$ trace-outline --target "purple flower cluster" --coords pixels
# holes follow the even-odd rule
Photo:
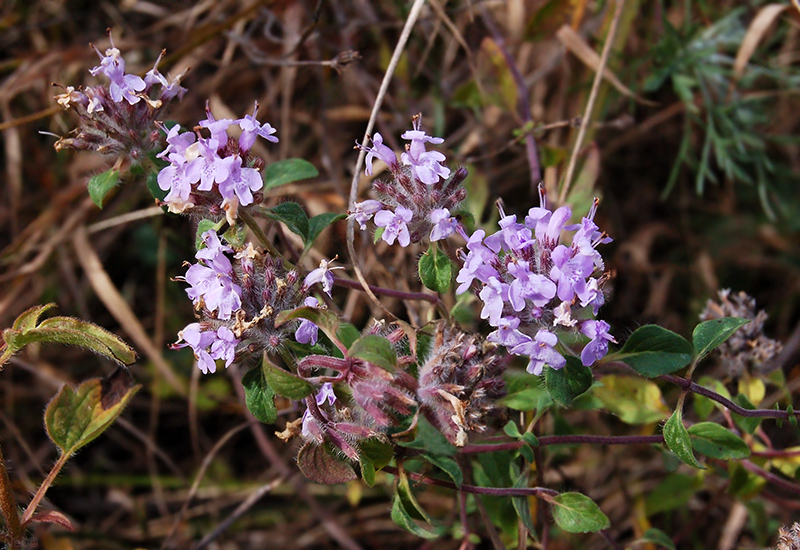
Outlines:
[[[207,106],[207,118],[199,123],[199,127],[205,129],[211,136],[205,137],[199,132],[181,132],[179,126],[172,127],[167,134],[167,147],[158,156],[170,162],[158,175],[158,184],[161,189],[169,192],[163,200],[171,212],[181,213],[191,208],[199,207],[204,212],[198,214],[219,217],[223,211],[231,226],[235,223],[239,206],[247,206],[259,201],[253,194],[263,188],[263,181],[259,170],[264,165],[260,158],[250,161],[249,151],[259,136],[276,143],[279,139],[272,135],[277,131],[268,123],[260,124],[256,119],[258,106],[256,102],[253,114],[237,120],[229,119],[216,119]],[[242,132],[238,142],[227,135],[228,127],[238,125]]]
[[[558,349],[558,332],[568,330],[577,331],[590,338],[581,355],[582,364],[589,366],[607,353],[608,343],[615,341],[606,322],[590,319],[604,302],[602,287],[607,278],[602,272],[605,266],[596,246],[612,241],[593,221],[599,201],[595,200],[589,214],[576,225],[567,225],[573,213],[566,205],[551,212],[546,206],[544,191],[540,186],[541,207],[531,208],[523,223],[518,223],[516,215],[506,215],[501,206],[500,230],[488,236],[480,229],[467,238],[467,252],[459,251],[464,264],[457,276],[459,294],[468,291],[477,281],[477,293],[483,304],[480,316],[496,328],[487,339],[504,346],[513,354],[529,357],[528,372],[540,375],[545,365],[558,369],[565,365],[566,359]],[[569,245],[560,242],[564,230],[575,232]]]
[[[294,309],[301,305],[321,307],[316,299],[307,295],[307,289],[301,283],[297,271],[285,269],[281,261],[248,245],[238,249],[222,242],[215,231],[209,230],[200,235],[204,245],[196,254],[197,263],[190,265],[183,280],[188,283],[187,294],[192,300],[200,320],[184,328],[173,348],[192,347],[199,366],[204,373],[215,371],[214,360],[223,359],[227,368],[239,354],[258,355],[265,351],[272,352],[282,349],[286,340],[294,335],[298,342],[316,344],[318,328],[309,321],[297,321],[278,327],[274,323],[275,316],[282,311]]]
[[[418,114],[413,120],[413,129],[401,134],[403,139],[410,141],[399,160],[394,152],[383,143],[383,137],[377,132],[372,138],[372,147],[357,145],[366,152],[366,174],[373,175],[373,160],[378,159],[386,164],[393,178],[392,182],[377,180],[372,184],[380,200],[370,199],[355,204],[349,213],[364,231],[369,219],[374,219],[374,224],[381,232],[381,237],[389,246],[397,242],[404,248],[413,242],[442,240],[454,233],[459,225],[453,214],[466,196],[466,191],[461,185],[467,174],[463,167],[451,174],[451,170],[442,164],[447,158],[440,152],[427,150],[427,143],[438,145],[443,143],[443,138],[428,136],[421,128],[421,118]]]
[[[80,126],[71,132],[72,136],[61,138],[55,145],[56,149],[69,148],[126,156],[135,161],[159,145],[160,138],[153,124],[161,115],[166,104],[174,98],[181,99],[186,91],[180,84],[183,73],[170,80],[158,71],[158,65],[163,56],[163,50],[151,70],[142,78],[137,75],[126,73],[126,64],[110,35],[111,45],[104,54],[95,48],[100,58],[100,63],[89,71],[94,76],[102,75],[108,80],[107,84],[76,89],[71,86],[64,88],[64,92],[54,97],[64,109],[73,108],[80,118]]]

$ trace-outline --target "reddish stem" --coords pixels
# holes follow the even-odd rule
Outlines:
[[[430,485],[438,486],[466,493],[479,494],[495,496],[533,496],[539,498],[545,495],[555,496],[559,494],[556,490],[540,487],[524,488],[506,488],[482,487],[462,484],[460,487],[451,482],[432,478],[416,473],[405,471],[406,475],[413,480]],[[385,466],[382,470],[394,475],[399,475],[399,470],[391,466]]]

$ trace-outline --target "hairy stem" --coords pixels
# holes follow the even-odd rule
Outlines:
[[[5,520],[11,540],[15,542],[22,540],[24,532],[18,513],[16,501],[11,490],[10,480],[8,476],[2,451],[0,449],[0,510]]]
[[[68,453],[62,453],[57,461],[47,476],[38,489],[33,498],[28,505],[22,517],[22,525],[25,526],[31,519],[39,505],[45,494],[55,480],[60,471],[66,463],[70,456]]]
[[[662,435],[642,436],[611,436],[589,435],[554,435],[538,437],[539,445],[543,446],[565,444],[576,444],[583,443],[607,445],[646,444],[662,443],[664,440]],[[491,452],[496,452],[517,449],[527,444],[521,440],[496,444],[467,444],[459,450],[460,454],[475,454]]]

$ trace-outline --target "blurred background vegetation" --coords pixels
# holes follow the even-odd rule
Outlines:
[[[319,169],[318,179],[284,187],[267,202],[297,201],[311,214],[345,211],[356,155],[354,141],[361,138],[380,83],[410,6],[409,2],[354,0],[242,0],[93,2],[36,0],[2,3],[0,15],[0,107],[2,138],[0,221],[0,326],[5,327],[25,308],[53,301],[61,314],[80,317],[119,333],[141,353],[132,373],[144,385],[116,426],[81,452],[49,494],[49,505],[73,517],[77,533],[39,533],[43,548],[188,548],[219,527],[235,508],[281,474],[283,480],[208,545],[218,548],[336,548],[345,539],[364,548],[417,548],[423,543],[390,522],[385,475],[373,489],[359,484],[318,487],[294,475],[294,448],[273,437],[274,427],[252,424],[242,404],[238,370],[201,377],[188,350],[168,351],[167,345],[194,316],[181,284],[171,281],[193,255],[194,229],[188,219],[162,213],[140,180],[125,181],[101,211],[87,198],[86,180],[110,166],[103,155],[54,152],[52,133],[65,136],[76,122],[53,101],[54,83],[76,86],[93,83],[87,70],[98,63],[91,42],[105,49],[110,28],[131,72],[145,73],[165,47],[164,74],[190,69],[183,83],[190,91],[169,117],[188,128],[200,121],[207,98],[216,116],[242,117],[259,101],[259,119],[275,125],[281,143],[255,150],[268,161],[301,156]],[[798,129],[800,125],[800,9],[788,2],[705,0],[625,1],[568,198],[578,213],[586,212],[594,195],[602,197],[598,222],[616,241],[604,253],[615,276],[603,315],[620,341],[641,324],[657,323],[686,336],[704,305],[721,288],[747,291],[769,315],[766,332],[786,345],[774,373],[749,373],[766,381],[765,401],[795,395],[800,382],[800,213]],[[469,168],[470,206],[480,224],[496,219],[495,200],[502,196],[508,211],[522,213],[538,202],[527,143],[534,141],[544,183],[554,201],[565,174],[616,3],[584,0],[428,0],[406,49],[375,127],[394,150],[401,150],[399,136],[418,112],[430,134],[444,137],[449,163]],[[676,473],[655,448],[570,447],[549,449],[545,483],[591,495],[612,520],[611,538],[620,549],[653,526],[670,534],[679,548],[761,548],[774,543],[777,527],[800,515],[797,495],[763,486],[744,473],[719,463],[715,475]],[[41,412],[60,384],[108,373],[111,365],[78,349],[42,346],[16,357],[0,376],[0,440],[19,494],[29,492],[56,456],[41,427]],[[360,265],[373,284],[418,290],[415,250],[391,250],[382,245],[361,247]],[[547,434],[578,429],[598,433],[656,433],[657,423],[628,425],[623,417],[578,410],[548,418]],[[318,241],[305,268],[337,254],[347,266],[344,224],[338,224]],[[356,291],[336,296],[342,314],[359,327],[380,314]],[[795,427],[764,422],[763,433],[778,450],[799,445]],[[549,548],[604,548],[612,544],[602,537],[555,534]],[[446,491],[427,490],[418,496],[431,513],[445,518],[456,497]],[[796,453],[771,466],[789,479],[797,478],[800,456]],[[704,371],[734,388],[737,383],[720,364]],[[278,429],[299,415],[290,402],[282,402]],[[678,389],[665,387],[647,407],[676,400]],[[359,57],[338,70],[326,63],[353,50]],[[445,538],[425,548],[458,548],[458,539]],[[98,255],[105,275],[87,268],[87,256]],[[284,247],[291,237],[271,226],[269,235]],[[108,306],[109,294],[123,298],[131,311]],[[389,301],[389,308],[410,318],[412,309]],[[203,474],[198,490],[189,494],[198,472]],[[88,231],[88,249],[76,235]]]

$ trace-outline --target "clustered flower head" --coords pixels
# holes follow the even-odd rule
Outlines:
[[[179,340],[173,348],[192,347],[202,372],[216,372],[215,360],[224,360],[227,368],[241,353],[256,354],[279,351],[292,335],[300,343],[316,343],[317,327],[313,323],[295,321],[276,328],[274,320],[278,313],[305,305],[320,307],[316,299],[307,294],[307,287],[301,284],[297,270],[285,270],[282,261],[266,253],[258,251],[250,244],[237,250],[221,241],[215,231],[209,230],[201,235],[205,246],[196,253],[197,263],[191,264],[182,280],[190,285],[185,291],[192,300],[200,320],[187,326],[179,334]]]
[[[372,147],[356,145],[366,151],[366,174],[373,175],[373,161],[378,158],[387,165],[393,181],[376,180],[372,185],[380,200],[370,199],[355,204],[350,214],[364,231],[370,218],[382,232],[381,239],[391,245],[397,242],[404,248],[413,242],[442,240],[454,233],[459,225],[454,215],[467,194],[462,184],[467,175],[466,169],[460,168],[453,172],[442,163],[447,159],[441,152],[427,150],[427,143],[441,145],[444,139],[427,135],[421,128],[421,118],[419,114],[413,118],[413,129],[401,134],[403,139],[410,141],[400,158],[385,144],[380,133],[375,133],[372,139]]]
[[[66,137],[59,139],[55,145],[56,150],[67,148],[96,151],[128,158],[133,161],[137,161],[161,144],[159,133],[153,122],[159,119],[167,103],[175,98],[181,99],[186,91],[180,84],[183,73],[169,80],[157,70],[163,55],[163,50],[151,70],[142,78],[134,74],[127,74],[125,62],[110,36],[111,46],[103,54],[95,47],[101,63],[89,71],[94,76],[102,75],[108,82],[104,84],[76,89],[70,85],[54,98],[65,109],[72,109],[80,118],[79,126]]]
[[[716,350],[731,376],[739,376],[745,372],[752,373],[764,368],[782,349],[781,343],[768,337],[764,333],[764,325],[769,315],[763,310],[756,311],[756,300],[744,292],[732,293],[730,289],[723,289],[718,291],[718,302],[710,298],[700,316],[700,320],[705,321],[727,317],[737,317],[751,320],[751,322],[741,327],[727,340],[718,346]]]
[[[466,444],[469,431],[481,433],[485,431],[492,420],[499,419],[498,400],[505,395],[505,384],[501,376],[504,366],[495,345],[476,335],[470,335],[442,322],[437,325],[434,342],[428,357],[420,366],[418,374],[418,385],[416,393],[422,413],[435,426],[455,445],[462,446]]]
[[[367,329],[367,334],[381,335],[394,344],[399,354],[396,369],[391,372],[360,358],[340,358],[313,355],[303,358],[297,365],[298,375],[323,383],[317,393],[307,398],[300,430],[288,435],[300,435],[310,444],[320,445],[327,442],[349,459],[358,460],[358,444],[365,438],[385,438],[386,433],[401,426],[413,414],[424,416],[456,446],[467,444],[469,432],[482,433],[492,421],[500,416],[496,401],[505,395],[505,386],[501,376],[504,367],[495,345],[476,335],[469,335],[441,321],[436,327],[431,347],[426,359],[420,362],[417,375],[413,376],[409,366],[417,362],[414,357],[402,353],[407,343],[403,329],[385,329],[381,322]],[[321,372],[337,374],[313,377]]]
[[[248,153],[259,135],[271,142],[277,142],[278,138],[273,135],[276,131],[269,123],[260,124],[255,118],[259,107],[256,102],[253,113],[240,119],[216,119],[206,105],[206,118],[192,131],[182,132],[178,124],[167,131],[167,147],[157,156],[170,162],[158,175],[158,186],[168,193],[163,200],[171,212],[181,213],[191,209],[196,216],[217,220],[224,216],[232,226],[236,221],[239,206],[248,206],[262,201],[259,191],[263,188],[263,180],[260,172],[264,165],[263,160]],[[238,140],[230,137],[227,132],[230,126],[239,126],[242,132]]]
[[[463,266],[457,275],[458,295],[474,287],[483,305],[480,316],[496,329],[487,337],[490,341],[505,346],[511,354],[529,357],[528,372],[539,375],[546,364],[558,370],[567,363],[559,345],[558,334],[566,331],[579,332],[590,339],[581,354],[582,364],[589,366],[608,352],[608,343],[615,341],[605,321],[590,319],[604,302],[603,285],[607,279],[602,258],[596,247],[612,240],[593,222],[599,200],[595,200],[589,214],[576,225],[567,225],[572,215],[570,208],[564,206],[552,211],[547,208],[544,190],[540,185],[540,207],[531,208],[523,223],[518,223],[516,215],[507,215],[500,204],[500,230],[489,236],[481,228],[468,237],[465,233],[467,253],[460,251]],[[574,231],[570,244],[560,242],[564,230]]]

